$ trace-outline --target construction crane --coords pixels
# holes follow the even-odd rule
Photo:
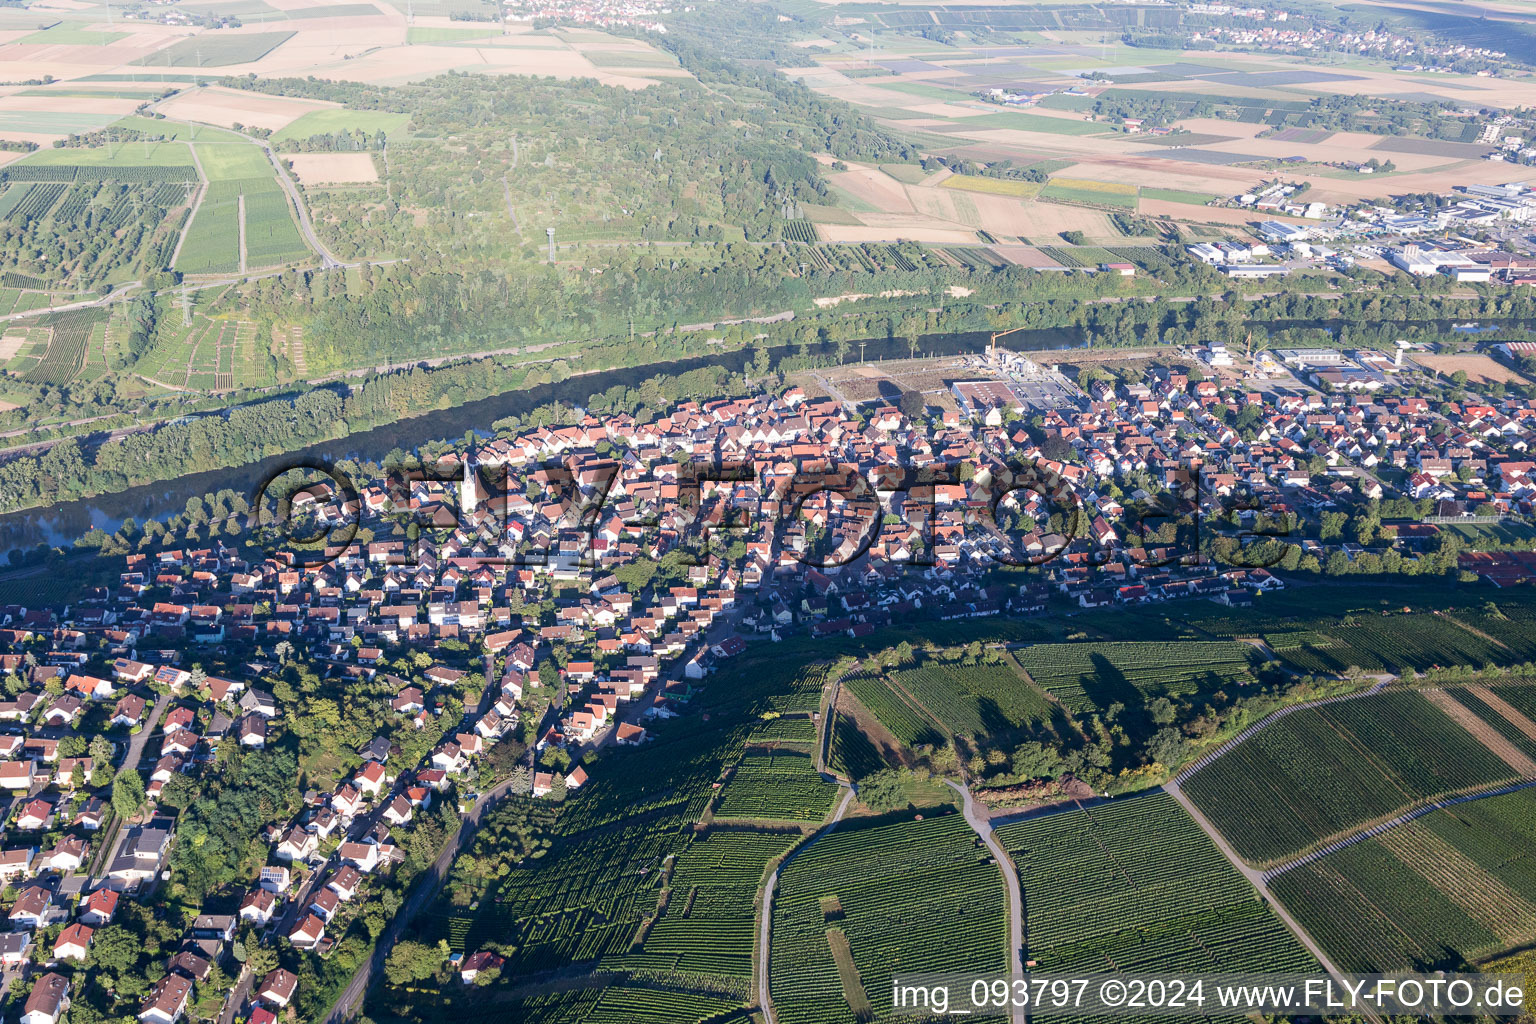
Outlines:
[[[990,338],[988,353],[989,357],[995,355],[995,351],[996,343],[998,339],[1028,328],[1024,327],[1017,327],[1007,330],[993,333]]]

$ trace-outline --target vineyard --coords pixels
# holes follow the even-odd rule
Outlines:
[[[743,979],[751,978],[757,893],[768,863],[788,851],[798,836],[792,833],[767,833],[715,829],[699,835],[677,855],[673,865],[666,911],[651,927],[644,942],[644,953],[675,956],[692,971]]]
[[[1536,942],[1536,792],[1526,791],[1455,805],[1276,876],[1270,883],[1273,892],[1346,972],[1454,968]]]
[[[162,332],[154,347],[142,356],[135,366],[136,373],[170,386],[205,391],[222,391],[274,382],[276,378],[272,357],[255,323],[211,318],[197,313],[187,325],[177,324]]]
[[[782,869],[773,906],[770,990],[777,1017],[786,1024],[854,1024],[855,1017],[844,992],[828,931],[836,928],[846,936],[853,963],[877,1020],[900,1019],[891,1017],[891,977],[896,973],[963,971],[994,975],[1007,971],[1006,897],[1003,881],[963,817],[954,815],[868,827],[847,827],[823,836]]]
[[[40,361],[25,373],[25,379],[34,382],[61,385],[69,382],[84,368],[89,344],[93,329],[106,320],[106,313],[99,308],[48,314],[38,321],[39,326],[51,328],[51,339]]]
[[[811,718],[801,715],[791,717],[783,716],[768,719],[761,722],[753,728],[748,737],[748,742],[766,744],[792,744],[808,746],[815,743],[817,736],[816,724]]]
[[[1135,704],[1152,697],[1195,694],[1226,686],[1253,683],[1252,668],[1261,658],[1251,646],[1236,642],[1188,642],[1174,643],[1102,642],[1033,645],[1016,652],[1016,657],[1029,676],[1074,714],[1085,714],[1104,709],[1114,703]]]
[[[988,735],[1022,729],[1032,731],[1050,721],[1053,708],[1047,698],[1006,663],[966,665],[960,662],[925,658],[918,667],[900,669],[890,675],[899,692],[909,694],[951,733],[972,736]]]
[[[1414,613],[1347,615],[1340,619],[1304,619],[1287,628],[1263,634],[1281,661],[1299,672],[1314,674],[1340,673],[1354,666],[1368,672],[1426,671],[1436,667],[1471,664],[1480,667],[1486,664],[1528,660],[1536,656],[1536,644],[1529,620],[1505,620],[1463,611],[1452,614]],[[1479,636],[1474,629],[1493,638]]]
[[[1454,687],[1446,691],[1448,696],[1469,711],[1488,727],[1513,746],[1515,750],[1529,757],[1536,758],[1536,724],[1524,715],[1508,700],[1509,694],[1485,690],[1476,693],[1473,688]],[[1519,724],[1490,704],[1489,699],[1495,704],[1503,703],[1508,712],[1526,719]],[[1518,700],[1527,695],[1525,691],[1512,694]],[[1529,687],[1503,688],[1530,691]]]
[[[247,264],[250,268],[287,262],[307,257],[309,252],[298,232],[287,197],[279,191],[247,195],[245,202],[245,240]]]
[[[1513,770],[1418,692],[1384,692],[1294,712],[1263,729],[1184,781],[1183,789],[1243,857],[1255,863],[1271,862],[1308,848],[1332,836],[1390,816],[1412,804],[1439,795],[1510,780]]]
[[[239,249],[239,209],[238,198],[230,198],[217,201],[205,196],[185,236],[175,269],[184,273],[201,274],[230,272],[238,269],[240,256]]]
[[[888,767],[879,750],[861,730],[853,720],[838,712],[834,712],[828,761],[831,769],[850,779],[856,780]]]
[[[997,833],[1018,870],[1024,891],[1027,957],[1037,961],[1042,971],[1302,971],[1315,968],[1311,958],[1171,795],[1159,794],[1111,802],[1089,809],[1051,814],[1001,827]]]
[[[921,744],[942,744],[946,738],[935,722],[914,706],[909,699],[898,695],[881,676],[860,673],[844,679],[842,685],[866,708],[905,746],[911,747]]]
[[[770,754],[754,754],[744,757],[725,786],[715,814],[719,818],[725,818],[816,823],[822,821],[831,809],[839,787],[819,775],[809,754],[778,749]]]

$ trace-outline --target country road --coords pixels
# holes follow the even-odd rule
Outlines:
[[[1023,939],[1023,896],[1018,874],[1011,859],[998,841],[989,819],[978,808],[968,787],[947,778],[945,783],[962,795],[964,817],[986,846],[1003,875],[1008,894],[1010,980],[1015,988],[1022,986],[1025,980],[1022,957]],[[1027,1018],[1025,1006],[1015,1002],[1010,1003],[1010,1019],[1013,1024],[1025,1024]]]
[[[771,874],[765,884],[760,913],[759,933],[754,971],[757,1000],[763,1015],[764,1024],[777,1024],[770,997],[770,949],[773,896],[779,872],[800,854],[826,835],[837,829],[857,793],[856,785],[848,785],[831,821],[805,842],[791,851]]]

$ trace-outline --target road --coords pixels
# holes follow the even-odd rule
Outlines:
[[[826,835],[836,830],[856,795],[856,786],[848,785],[831,821],[804,843],[794,849],[770,875],[765,885],[761,906],[754,978],[758,1004],[763,1014],[764,1024],[777,1024],[770,997],[770,949],[773,897],[779,872],[800,854]]]
[[[243,1006],[254,982],[254,976],[248,966],[242,964],[240,974],[225,1003],[218,1020],[218,1024],[233,1024],[238,1013]]]
[[[486,813],[510,793],[513,780],[509,779],[481,796],[463,820],[459,828],[438,856],[428,874],[418,882],[411,896],[394,917],[376,945],[373,955],[361,966],[325,1016],[325,1024],[338,1024],[351,1018],[376,977],[380,976],[389,952],[416,915],[436,897],[458,852],[477,832]]]
[[[151,736],[156,734],[161,720],[173,699],[172,695],[168,693],[159,696],[152,708],[143,727],[139,732],[130,738],[129,747],[120,769],[139,771],[144,751]],[[120,822],[112,841],[112,847],[99,866],[105,869],[109,869],[127,832],[127,822]],[[100,882],[102,875],[94,880],[93,885]]]
[[[144,749],[149,744],[149,740],[160,728],[160,722],[170,705],[171,694],[161,694],[144,722],[144,727],[129,739],[121,768],[137,772],[144,755]],[[127,833],[127,821],[118,821],[117,830],[112,837],[112,847],[96,866],[104,872],[93,879],[90,887],[96,887],[107,876],[103,873],[112,869],[112,861],[117,860],[117,852],[123,845],[123,838]]]
[[[236,133],[231,133],[248,142],[261,147],[275,170],[278,179],[288,196],[296,212],[301,231],[312,249],[321,256],[323,268],[328,269],[361,265],[357,263],[349,264],[336,258],[318,238],[298,188],[272,147],[264,140],[258,140]]]
[[[1008,893],[1008,902],[1011,981],[1014,987],[1022,987],[1025,979],[1022,959],[1023,937],[1023,895],[1018,875],[1010,858],[997,839],[989,818],[979,809],[968,787],[947,778],[945,783],[962,795],[964,817],[986,846],[1003,874]],[[1026,1024],[1026,1007],[1015,1002],[1011,1004],[1010,1017],[1012,1024]]]
[[[1176,782],[1171,781],[1163,787],[1185,810],[1213,842],[1222,854],[1254,887],[1276,915],[1335,981],[1342,983],[1343,973],[1284,906],[1270,894],[1264,879],[1263,873],[1249,866],[1240,858],[1223,837],[1184,793]],[[1385,1024],[1380,1015],[1368,1006],[1362,1005],[1363,1012],[1376,1024]]]

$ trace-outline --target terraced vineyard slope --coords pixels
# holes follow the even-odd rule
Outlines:
[[[1382,693],[1298,711],[1266,727],[1184,781],[1181,787],[1243,857],[1258,865],[1274,862],[1438,796],[1495,785],[1521,777],[1518,771],[1418,691]]]
[[[982,974],[1007,974],[1007,928],[1004,881],[962,815],[951,815],[860,828],[847,826],[820,839],[782,870],[773,906],[770,988],[777,1019],[784,1024],[853,1024],[861,1019],[892,1020],[890,986],[895,972],[973,971]]]
[[[1461,803],[1271,878],[1270,889],[1343,969],[1363,972],[1418,968],[1453,969],[1536,943],[1536,791],[1528,789],[1506,795]]]
[[[1042,972],[1101,971],[1255,971],[1316,970],[1311,957],[1172,797],[1160,792],[1079,810],[1057,813],[1003,826],[996,831],[1017,868],[1024,889],[1026,958],[1036,960]]]

